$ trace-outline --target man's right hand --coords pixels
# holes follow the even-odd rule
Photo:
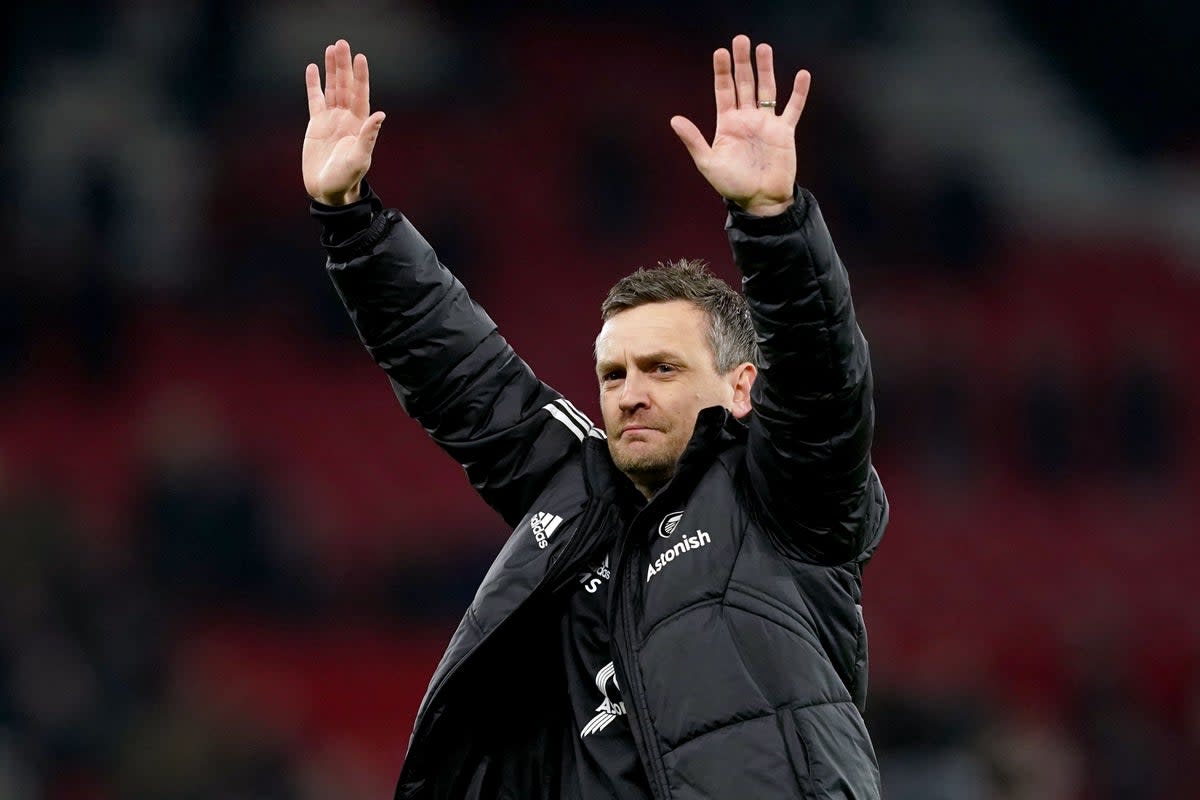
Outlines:
[[[310,62],[305,70],[310,118],[305,135],[302,156],[303,179],[306,191],[315,201],[334,206],[355,202],[360,196],[360,183],[370,167],[373,149],[385,116],[383,112],[370,113],[368,66],[366,56],[361,53],[353,57],[347,40],[340,39],[325,50],[326,85],[322,92],[318,66]]]

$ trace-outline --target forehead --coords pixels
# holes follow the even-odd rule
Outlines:
[[[706,313],[693,303],[683,300],[645,304],[619,312],[605,322],[596,340],[597,360],[617,359],[646,352],[672,350],[685,355],[708,349]]]

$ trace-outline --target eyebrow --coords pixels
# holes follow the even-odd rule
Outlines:
[[[686,360],[680,353],[666,350],[659,350],[637,356],[633,359],[638,363],[666,363],[686,364]],[[597,362],[596,369],[597,374],[603,374],[613,369],[623,368],[623,365],[611,360],[607,361]]]

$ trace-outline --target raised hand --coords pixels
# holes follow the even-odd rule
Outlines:
[[[811,80],[808,70],[800,70],[795,77],[790,97],[780,114],[776,114],[776,89],[772,50],[769,44],[759,44],[756,49],[757,82],[750,56],[750,39],[743,34],[732,40],[732,51],[720,47],[713,55],[714,83],[717,116],[715,135],[710,146],[695,124],[685,117],[675,115],[670,121],[672,128],[687,148],[699,170],[717,192],[752,214],[768,216],[782,212],[793,200],[796,171],[795,129],[805,105]]]
[[[303,143],[302,166],[305,189],[314,200],[330,205],[341,205],[359,200],[360,183],[370,167],[373,149],[385,116],[382,112],[370,113],[368,64],[365,55],[360,53],[352,58],[348,41],[341,39],[325,50],[326,83],[322,91],[317,64],[309,63],[306,69],[307,94],[310,118]]]

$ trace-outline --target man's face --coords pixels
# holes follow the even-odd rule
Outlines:
[[[690,302],[679,300],[646,304],[617,313],[604,323],[596,342],[597,370],[600,387],[600,402],[608,444],[614,463],[646,494],[669,480],[693,431],[698,411],[716,405],[732,408],[739,417],[748,411],[748,383],[745,388],[746,398],[739,398],[738,377],[744,370],[735,370],[725,377],[716,371],[714,354],[707,333],[706,313]]]

